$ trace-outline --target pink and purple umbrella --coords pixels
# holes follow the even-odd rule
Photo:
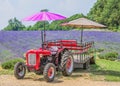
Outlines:
[[[41,12],[40,12],[31,16],[24,18],[23,21],[44,21],[44,37],[43,36],[43,32],[41,31],[42,36],[41,34],[42,37],[42,41],[43,43],[43,38],[44,38],[44,42],[46,37],[45,36],[46,36],[45,31],[45,21],[49,21],[60,20],[65,19],[67,18],[61,15],[49,12],[43,11]]]
[[[44,21],[57,20],[61,20],[67,18],[63,16],[61,16],[61,15],[49,12],[40,12],[38,13],[28,17],[24,18],[23,21]]]

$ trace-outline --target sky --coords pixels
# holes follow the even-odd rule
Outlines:
[[[8,24],[8,20],[15,17],[19,20],[21,21],[24,18],[33,14],[37,13],[42,9],[47,9],[51,12],[60,14],[64,16],[69,17],[75,14],[82,13],[85,15],[87,15],[87,14],[93,6],[94,4],[97,0],[0,0],[0,21],[1,19],[0,24],[0,30],[7,26]],[[26,26],[34,24],[36,22],[28,22],[22,21],[22,23],[26,25]]]

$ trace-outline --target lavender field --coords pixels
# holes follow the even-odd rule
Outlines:
[[[0,31],[0,63],[7,60],[14,58],[23,57],[23,55],[27,50],[32,49],[36,49],[40,47],[41,45],[41,32],[39,31]],[[120,54],[120,33],[116,32],[112,32],[96,31],[84,31],[84,38],[83,36],[84,41],[95,41],[95,46],[96,48],[100,48],[104,49],[104,52],[116,51],[117,52]],[[46,32],[47,34],[47,40],[64,39],[77,39],[79,43],[80,39],[80,31],[48,31]]]

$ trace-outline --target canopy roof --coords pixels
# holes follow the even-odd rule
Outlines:
[[[105,28],[106,26],[98,23],[85,18],[78,18],[80,19],[73,20],[67,23],[63,23],[60,25],[65,26],[69,26],[79,28]]]

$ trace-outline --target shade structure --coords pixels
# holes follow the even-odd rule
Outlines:
[[[24,18],[23,21],[44,21],[57,20],[61,20],[67,18],[61,15],[49,12],[40,12],[38,13],[37,13],[31,16]]]
[[[83,29],[89,28],[88,29],[93,28],[97,29],[95,28],[106,28],[106,26],[93,21],[85,18],[80,18],[75,20],[70,21],[67,23],[63,23],[60,25],[64,26],[68,26],[76,28],[81,28],[81,42],[82,44],[83,31]]]
[[[67,18],[66,17],[61,15],[49,12],[47,12],[43,11],[45,12],[40,12],[27,17],[22,20],[25,21],[44,21],[44,34],[43,36],[43,31],[41,31],[42,36],[41,34],[42,41],[42,45],[43,43],[44,42],[46,38],[45,25],[45,21],[49,21],[60,20]]]
[[[85,18],[78,18],[80,19],[73,20],[67,23],[60,24],[63,26],[70,26],[78,28],[105,28],[106,26],[93,21]]]

